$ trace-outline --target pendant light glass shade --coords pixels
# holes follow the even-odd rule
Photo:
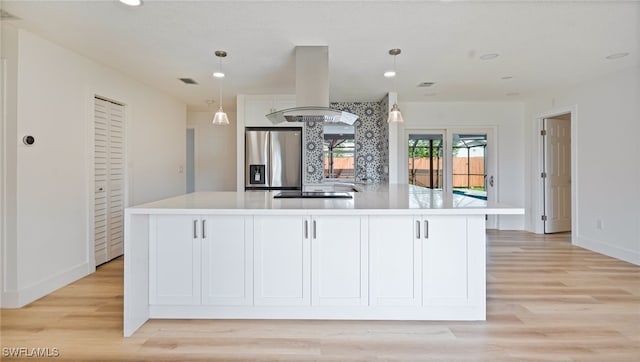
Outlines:
[[[397,104],[394,104],[388,115],[387,123],[400,123],[404,122],[404,120],[401,112]]]
[[[214,115],[212,122],[213,125],[229,125],[229,120],[227,115],[223,110],[221,106],[218,111]]]

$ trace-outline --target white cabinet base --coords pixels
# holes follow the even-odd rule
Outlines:
[[[148,318],[176,319],[318,319],[359,320],[486,320],[485,215],[357,215],[341,216],[285,213],[277,215],[230,216],[215,215],[150,217],[132,214],[127,215],[126,233],[124,333],[128,337]],[[179,275],[160,268],[172,268],[171,255],[183,256]],[[200,254],[202,250],[204,275],[200,281]],[[176,249],[172,239],[184,246]],[[166,221],[166,225],[159,227],[158,220]],[[184,289],[183,282],[194,287]],[[195,286],[203,285],[202,294]]]
[[[282,307],[270,306],[253,306],[249,307],[231,306],[162,306],[154,305],[150,306],[150,318],[167,319],[289,319],[318,320],[466,320],[470,321],[486,319],[485,303],[477,305],[459,306],[404,306],[400,307],[378,306],[289,306]]]

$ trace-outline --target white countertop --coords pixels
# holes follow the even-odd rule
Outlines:
[[[260,191],[246,192],[197,192],[126,208],[126,212],[130,214],[242,214],[246,215],[267,214],[312,214],[317,215],[328,214],[371,215],[375,214],[396,215],[461,215],[484,214],[524,214],[524,209],[459,195],[446,195],[441,191],[418,187],[411,185],[394,184],[390,185],[362,185],[362,192],[352,192],[353,199],[274,199],[273,196],[279,191],[269,192]]]

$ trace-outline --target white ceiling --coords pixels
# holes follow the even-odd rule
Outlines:
[[[299,45],[329,45],[330,97],[332,101],[378,101],[388,91],[398,90],[399,101],[511,101],[521,99],[532,93],[553,87],[568,86],[640,64],[640,2],[636,1],[242,1],[172,1],[146,0],[140,8],[127,7],[115,0],[89,1],[0,1],[2,9],[19,18],[10,22],[184,100],[191,110],[208,109],[204,100],[218,97],[218,80],[210,75],[219,66],[214,50],[226,50],[229,55],[223,62],[225,107],[234,108],[236,94],[291,94],[295,92],[294,46]],[[393,57],[386,52],[395,47],[403,49],[397,60],[397,76],[395,83],[381,75],[393,66]],[[185,85],[176,78],[193,77],[199,85]],[[629,56],[614,60],[604,58],[618,52],[629,52]],[[492,60],[480,60],[481,55],[498,52],[498,57]],[[418,88],[417,84],[425,81],[436,82],[431,88]]]

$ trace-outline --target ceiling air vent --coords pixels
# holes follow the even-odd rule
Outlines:
[[[194,79],[190,78],[179,78],[179,80],[186,84],[198,84]]]
[[[2,9],[0,9],[0,20],[19,20],[21,19],[12,14]]]
[[[436,83],[434,82],[422,82],[418,84],[418,87],[430,87],[434,85]]]

